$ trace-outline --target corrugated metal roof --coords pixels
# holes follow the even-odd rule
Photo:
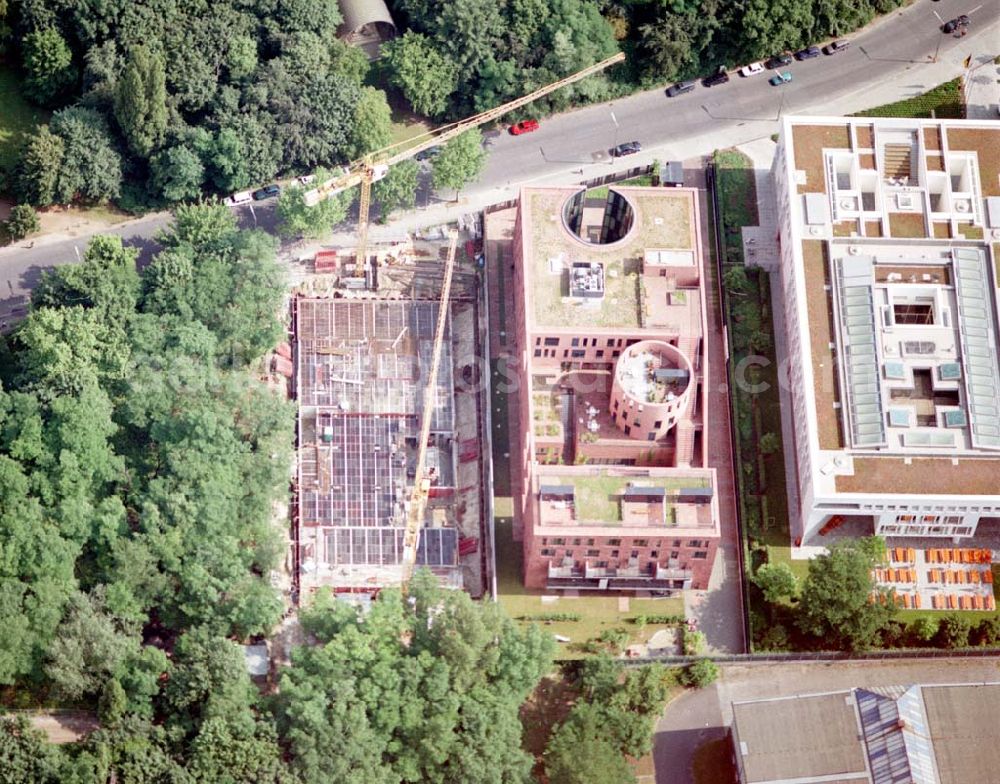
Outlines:
[[[395,29],[395,24],[384,0],[339,0],[340,10],[344,20],[341,28],[341,32],[354,32],[368,24],[377,23],[382,23],[390,25]]]

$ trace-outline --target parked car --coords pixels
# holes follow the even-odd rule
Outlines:
[[[792,81],[792,73],[785,71],[787,72],[776,72],[769,80],[769,84],[773,86],[780,86],[788,83]]]
[[[618,145],[611,150],[612,157],[623,157],[640,152],[642,148],[640,142],[636,141],[630,141]]]
[[[754,62],[739,69],[739,74],[744,77],[748,77],[757,74],[761,73],[765,70],[762,62]]]
[[[418,161],[432,160],[440,154],[443,149],[439,146],[435,146],[414,154],[414,159]]]
[[[539,128],[539,121],[535,119],[528,119],[514,124],[509,127],[509,133],[513,135],[519,135],[532,132]]]
[[[281,190],[280,186],[276,184],[270,184],[257,190],[252,193],[252,198],[257,201],[265,200],[276,196],[280,194]]]
[[[774,55],[764,62],[767,69],[773,69],[786,66],[792,63],[793,59],[791,55],[787,53],[783,53]]]
[[[226,206],[237,206],[248,203],[252,201],[252,196],[250,192],[237,192],[226,198],[223,202]]]
[[[823,47],[822,52],[827,55],[832,55],[843,51],[850,47],[850,42],[845,40],[839,40],[830,43]]]
[[[308,185],[314,182],[316,178],[316,176],[312,174],[300,176],[296,178],[296,182],[302,185]]]
[[[794,53],[795,59],[800,61],[814,58],[820,56],[821,52],[820,47],[813,45]]]
[[[666,89],[666,96],[671,97],[690,92],[694,90],[696,86],[696,81],[692,80],[675,83]]]
[[[719,71],[714,74],[707,77],[702,80],[702,84],[706,87],[710,87],[727,83],[731,78],[724,68],[720,67]]]
[[[962,28],[968,27],[971,21],[969,17],[963,14],[945,23],[941,28],[943,33],[952,33]]]

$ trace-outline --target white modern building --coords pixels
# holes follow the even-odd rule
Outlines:
[[[1000,382],[997,269],[1000,252],[1000,122],[790,117],[783,122],[774,168],[780,223],[781,273],[789,356],[787,375],[793,404],[794,460],[800,504],[792,535],[801,544],[823,544],[823,535],[845,522],[871,523],[871,532],[886,536],[971,537],[983,518],[1000,517]]]

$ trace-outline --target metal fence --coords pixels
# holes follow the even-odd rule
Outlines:
[[[1000,647],[976,647],[974,648],[952,649],[922,648],[856,652],[830,651],[802,652],[776,652],[695,656],[673,655],[649,656],[640,659],[624,660],[623,664],[635,666],[651,663],[686,665],[699,660],[710,660],[719,664],[745,664],[783,662],[807,662],[811,663],[857,661],[915,660],[924,659],[973,658],[1000,658]]]

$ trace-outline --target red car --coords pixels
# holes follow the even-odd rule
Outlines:
[[[539,124],[538,120],[532,119],[528,119],[510,126],[509,131],[511,135],[519,135],[535,131],[539,128]]]

